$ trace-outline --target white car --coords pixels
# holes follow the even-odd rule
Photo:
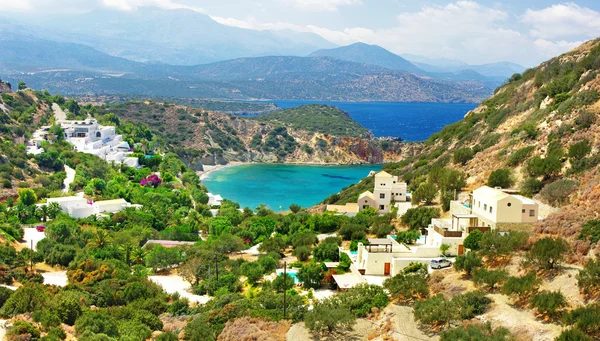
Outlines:
[[[441,259],[437,259],[431,260],[430,265],[432,269],[439,269],[452,266],[452,262],[445,258],[439,258]]]

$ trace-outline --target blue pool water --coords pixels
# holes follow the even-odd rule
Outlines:
[[[278,106],[284,109],[301,106],[307,104],[324,104],[336,106],[347,113],[356,121],[373,132],[376,137],[389,136],[400,137],[406,141],[424,141],[432,134],[438,132],[446,125],[461,120],[468,111],[473,109],[478,105],[474,103],[413,103],[391,102],[340,102],[318,101],[303,101],[283,100],[273,102]]]
[[[350,254],[354,256],[354,255],[358,255],[358,251],[350,251]]]
[[[297,283],[301,283],[301,282],[297,277],[297,270],[289,269],[286,272],[286,274],[294,279],[294,283],[299,284]],[[278,276],[282,276],[283,274],[283,270],[281,269],[276,271]]]
[[[281,164],[248,164],[229,167],[213,172],[202,182],[211,193],[219,194],[223,197],[240,203],[241,207],[248,207],[253,209],[263,203],[273,210],[278,211],[288,210],[289,205],[295,203],[303,207],[309,207],[318,203],[331,194],[336,193],[345,187],[358,182],[369,174],[370,170],[379,171],[382,165],[333,166],[291,165]]]

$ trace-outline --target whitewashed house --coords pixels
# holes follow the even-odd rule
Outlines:
[[[510,194],[503,190],[498,188],[492,188],[487,186],[483,186],[473,191],[470,205],[472,214],[477,215],[479,226],[486,226],[494,228],[512,224],[531,224],[538,222],[538,205],[532,200],[523,196],[514,194]]]
[[[120,199],[97,201],[93,201],[86,199],[81,196],[71,196],[67,197],[48,198],[45,204],[39,204],[38,206],[49,204],[55,202],[59,204],[62,212],[68,214],[74,218],[86,218],[93,215],[100,217],[105,215],[105,213],[116,213],[126,208],[133,207],[138,209],[143,206],[139,205],[131,204],[124,199]]]

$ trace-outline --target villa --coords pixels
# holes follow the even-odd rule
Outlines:
[[[131,207],[138,209],[142,207],[141,205],[137,205],[131,204],[124,199],[119,199],[99,201],[95,201],[88,200],[80,196],[72,196],[68,197],[47,198],[47,204],[39,204],[38,206],[49,204],[55,202],[59,204],[62,212],[68,214],[74,218],[86,218],[93,215],[100,217],[106,216],[105,213],[116,213],[124,209]]]
[[[132,151],[128,143],[122,139],[122,135],[117,134],[114,126],[101,126],[95,119],[89,118],[84,120],[60,120],[56,122],[63,128],[65,140],[75,146],[76,150],[79,152],[95,155],[108,162],[114,162],[137,168],[139,164],[137,157],[129,157]],[[44,141],[51,141],[55,138],[49,134],[50,126],[45,126],[35,131],[31,140],[27,148],[28,153],[36,155],[44,151],[40,144]]]
[[[360,194],[356,203],[348,203],[345,205],[328,205],[326,210],[352,216],[361,211],[370,207],[375,209],[378,213],[382,214],[389,213],[394,204],[400,202],[405,202],[409,200],[407,193],[407,183],[400,181],[399,176],[394,176],[384,171],[380,171],[374,175],[374,192],[366,191]]]
[[[209,198],[207,205],[210,207],[215,206],[221,206],[222,202],[223,199],[221,195],[218,194],[208,193],[207,194]]]
[[[359,242],[357,253],[353,260],[353,266],[360,275],[389,275],[393,276],[400,273],[408,264],[417,262],[428,264],[433,259],[441,256],[440,248],[443,244],[450,246],[445,255],[455,256],[465,253],[464,240],[473,231],[478,230],[484,233],[493,230],[526,227],[538,221],[538,204],[532,200],[506,190],[484,186],[474,190],[470,196],[469,203],[463,203],[456,201],[451,202],[450,217],[446,219],[440,218],[433,218],[420,240],[414,245],[406,245],[399,243],[391,236],[379,239],[368,239],[368,245]]]

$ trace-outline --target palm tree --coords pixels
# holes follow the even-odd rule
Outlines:
[[[51,219],[55,219],[58,214],[62,211],[60,204],[56,202],[53,202],[48,205],[48,217]]]
[[[41,216],[41,220],[44,222],[46,222],[49,214],[49,209],[48,205],[41,205],[39,208],[39,213]]]
[[[99,229],[96,232],[94,236],[94,243],[96,248],[101,249],[108,245],[109,243],[109,236],[107,232],[103,230]]]
[[[139,247],[134,249],[131,255],[132,256],[132,260],[137,264],[139,264],[143,263],[146,253],[144,249]]]
[[[119,249],[123,254],[125,263],[129,266],[131,266],[131,259],[132,253],[134,250],[134,246],[130,243],[127,243],[120,245]]]

